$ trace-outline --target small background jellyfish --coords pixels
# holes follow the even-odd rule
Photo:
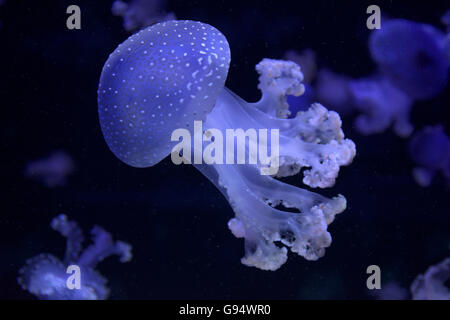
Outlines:
[[[75,169],[75,164],[71,156],[66,152],[62,150],[58,150],[50,153],[47,157],[29,162],[25,167],[24,171],[24,175],[29,178],[39,181],[47,187],[51,188],[65,185],[68,177]]]
[[[126,31],[130,32],[140,30],[156,23],[175,19],[175,15],[171,12],[167,12],[166,7],[166,0],[131,0],[127,1],[115,0],[112,5],[111,11],[114,15],[123,17],[123,25]]]
[[[130,261],[132,257],[130,244],[120,241],[114,242],[110,234],[100,227],[96,226],[91,230],[93,244],[86,248],[82,251],[83,234],[76,222],[68,220],[65,215],[59,215],[52,220],[51,225],[53,229],[57,231],[67,239],[66,250],[63,262],[51,254],[41,254],[28,260],[25,265],[20,269],[19,274],[18,281],[23,289],[28,291],[39,299],[52,300],[103,300],[107,298],[109,294],[109,290],[107,286],[107,279],[95,270],[98,263],[102,261],[109,256],[114,255],[119,256],[121,262],[126,262]],[[69,265],[77,265],[81,271],[81,289],[69,289],[66,283],[69,276],[66,271]]]
[[[429,99],[435,96],[443,90],[447,84],[448,72],[448,65],[445,54],[440,43],[443,36],[441,32],[432,26],[401,19],[394,19],[383,21],[383,28],[373,31],[369,40],[369,45],[371,56],[378,66],[381,72],[389,78],[398,88],[402,90],[410,97],[414,99]]]
[[[409,146],[410,154],[416,166],[413,170],[413,174],[414,178],[419,185],[423,187],[429,186],[436,175],[440,172],[442,172],[443,176],[447,181],[447,185],[450,186],[450,137],[445,132],[442,126],[438,125],[436,126],[428,126],[415,134],[410,141]]]
[[[360,91],[365,87],[353,86],[353,93],[354,101],[358,108],[364,110],[368,113],[371,120],[357,123],[360,131],[365,132],[378,132],[386,127],[386,120],[394,122],[394,130],[399,136],[406,137],[410,135],[413,129],[409,120],[409,116],[412,105],[415,100],[431,99],[443,91],[447,84],[448,76],[448,65],[443,48],[440,44],[443,36],[441,32],[432,26],[401,19],[383,20],[383,28],[373,31],[369,39],[369,47],[372,58],[377,65],[382,77],[387,78],[380,81],[380,90],[375,90],[366,97],[372,100],[368,101],[369,107],[359,100]],[[376,124],[374,130],[371,124]]]
[[[348,87],[350,92],[351,102],[347,101],[348,104],[353,104],[354,108],[360,113],[355,120],[355,128],[362,134],[368,135],[382,132],[392,125],[394,132],[401,137],[408,137],[414,129],[409,118],[412,102],[410,97],[391,83],[387,78],[378,76],[367,79],[361,79],[349,81]]]

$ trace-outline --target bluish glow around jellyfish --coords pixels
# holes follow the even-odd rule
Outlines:
[[[174,144],[171,140],[171,132],[177,128],[191,129],[194,121],[203,121],[202,148],[210,146],[212,132],[218,132],[225,136],[226,129],[276,130],[279,134],[279,157],[270,161],[278,163],[277,177],[295,175],[305,168],[303,182],[311,187],[325,188],[334,185],[341,166],[350,164],[356,152],[354,142],[344,138],[339,115],[316,103],[307,110],[297,113],[296,118],[288,119],[289,111],[286,95],[298,96],[304,93],[303,75],[299,66],[291,61],[264,59],[256,66],[262,98],[257,103],[247,103],[224,86],[230,60],[230,54],[227,41],[218,30],[206,24],[192,21],[171,21],[153,26],[129,38],[112,53],[102,72],[98,94],[100,122],[106,142],[116,156],[128,164],[139,167],[152,166],[171,153]],[[326,249],[332,242],[327,227],[346,206],[346,199],[340,195],[331,199],[284,183],[269,175],[261,175],[261,169],[273,163],[218,164],[201,162],[194,164],[226,197],[236,214],[227,225],[236,237],[245,239],[245,255],[241,260],[243,264],[266,270],[276,270],[286,262],[288,249],[310,260],[316,260],[324,255]],[[281,206],[298,209],[297,213],[277,209]],[[254,141],[245,139],[246,155]],[[194,143],[191,154],[199,149]],[[224,163],[225,152],[219,160]],[[268,154],[273,150],[270,144]]]
[[[107,286],[107,280],[99,273],[95,269],[98,263],[102,261],[107,257],[113,255],[118,255],[121,262],[126,262],[131,260],[131,246],[125,242],[119,241],[114,242],[110,234],[96,225],[91,231],[92,238],[94,243],[82,251],[83,234],[76,222],[68,220],[65,215],[60,215],[52,220],[51,224],[52,228],[60,233],[67,239],[66,252],[63,262],[51,254],[42,254],[30,259],[26,262],[25,266],[20,269],[19,274],[18,281],[23,289],[28,291],[39,299],[52,300],[102,300],[107,298],[109,294],[109,289]],[[66,272],[69,265],[77,265],[80,269],[81,288],[77,289],[70,289],[67,285],[67,281],[70,275]]]
[[[372,31],[369,42],[369,46],[372,57],[379,67],[382,72],[396,85],[414,99],[427,99],[431,98],[442,91],[445,87],[447,83],[448,71],[448,63],[442,46],[443,34],[431,26],[400,19],[394,19],[383,22],[382,29]]]

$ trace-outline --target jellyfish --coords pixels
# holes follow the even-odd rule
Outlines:
[[[99,226],[95,226],[91,231],[92,238],[94,243],[82,251],[83,234],[76,222],[68,220],[67,215],[61,214],[53,219],[51,223],[51,227],[65,237],[67,241],[65,256],[63,261],[51,254],[41,254],[28,260],[25,265],[20,269],[19,274],[18,281],[23,289],[28,291],[39,299],[48,300],[103,300],[107,298],[109,294],[109,290],[107,286],[107,279],[102,276],[96,269],[97,264],[109,256],[114,255],[119,255],[121,263],[130,261],[132,257],[130,244],[120,241],[114,242],[110,234]],[[80,288],[70,288],[67,284],[70,274],[68,271],[68,266],[75,266],[79,267],[81,284]]]
[[[226,38],[219,30],[205,23],[186,20],[159,23],[133,35],[120,45],[108,58],[101,73],[98,91],[98,107],[101,129],[106,142],[113,154],[128,165],[140,168],[153,166],[169,155],[175,164],[192,164],[220,190],[234,210],[235,216],[229,220],[228,227],[234,236],[244,239],[245,253],[241,263],[264,270],[276,270],[287,261],[288,248],[308,260],[316,260],[324,255],[332,240],[327,227],[346,207],[346,200],[341,194],[331,199],[285,183],[275,178],[298,174],[303,169],[303,183],[311,187],[327,188],[334,184],[341,166],[350,164],[356,152],[354,142],[344,138],[339,115],[317,103],[305,111],[297,113],[296,118],[286,119],[290,111],[285,95],[301,95],[304,91],[300,67],[292,61],[264,59],[256,65],[262,97],[258,102],[248,103],[224,86],[230,62],[230,49]],[[259,149],[258,156],[264,154],[268,157],[263,161],[237,163],[237,154],[222,153],[218,147],[227,130],[239,130],[243,131],[258,130],[263,138],[257,141],[250,134],[244,137],[244,150],[248,155],[253,146],[268,138],[270,132],[278,133],[276,143],[262,144],[267,150]],[[195,136],[191,149],[178,148],[181,138],[176,135],[181,129]],[[237,138],[233,136],[231,150],[237,150]],[[196,151],[200,158],[195,157]]]
[[[450,290],[446,284],[450,279],[450,258],[446,258],[441,262],[436,265],[430,266],[424,274],[419,274],[413,282],[410,288],[413,300],[450,300]]]
[[[429,25],[422,24],[402,19],[394,19],[383,22],[383,28],[372,31],[369,41],[369,47],[372,58],[377,64],[381,72],[385,75],[397,86],[413,99],[428,99],[433,97],[440,93],[445,87],[447,83],[448,71],[448,64],[445,53],[442,47],[443,34],[440,31]]]
[[[395,133],[402,137],[408,137],[414,129],[410,121],[410,113],[415,100],[432,98],[441,92],[447,84],[448,63],[445,56],[445,39],[444,34],[432,26],[401,19],[395,19],[384,22],[381,30],[374,30],[369,39],[369,47],[372,58],[378,66],[378,70],[369,76],[356,79],[334,73],[326,69],[319,71],[316,86],[316,95],[318,101],[343,114],[347,114],[355,111],[359,113],[355,120],[355,126],[357,131],[365,135],[380,133],[392,126]]]
[[[442,171],[450,186],[450,136],[449,138],[440,124],[435,126],[428,126],[415,134],[411,140],[409,146],[410,155],[416,166],[413,170],[413,174],[414,178],[419,185],[425,187],[429,186],[438,172]]]
[[[48,155],[47,157],[29,162],[24,169],[24,175],[29,178],[40,181],[47,187],[51,188],[65,185],[69,175],[73,173],[75,166],[73,159],[68,153],[62,150],[55,150]]]

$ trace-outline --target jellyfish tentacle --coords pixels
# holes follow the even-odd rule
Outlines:
[[[90,231],[93,237],[94,243],[85,249],[81,255],[78,263],[83,266],[86,266],[91,268],[95,268],[98,263],[102,261],[107,257],[113,255],[118,255],[121,262],[126,262],[131,260],[131,246],[121,241],[114,242],[111,235],[102,228],[98,226],[94,226],[94,228]]]
[[[66,250],[63,262],[67,264],[77,261],[79,255],[82,249],[82,243],[84,239],[82,230],[79,228],[78,224],[74,221],[68,220],[66,215],[62,214],[53,219],[51,222],[51,227],[62,235],[66,238]]]

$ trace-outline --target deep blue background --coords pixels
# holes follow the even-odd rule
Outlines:
[[[114,258],[105,261],[98,269],[109,279],[112,299],[262,298],[267,299],[358,299],[371,298],[365,286],[367,265],[375,264],[381,266],[383,283],[393,280],[408,288],[415,276],[449,255],[450,233],[450,193],[439,178],[431,187],[424,189],[415,184],[411,172],[413,166],[407,151],[407,141],[390,132],[364,137],[352,129],[352,118],[344,118],[344,133],[356,143],[358,153],[352,165],[342,169],[334,188],[316,191],[329,197],[341,193],[348,199],[348,207],[329,228],[334,241],[325,256],[316,262],[309,262],[291,253],[288,262],[275,272],[267,272],[243,266],[239,260],[243,254],[243,241],[233,237],[226,225],[233,213],[227,202],[211,183],[191,166],[175,166],[167,159],[154,167],[145,169],[128,167],[113,156],[103,139],[98,122],[96,94],[100,72],[107,57],[129,35],[123,30],[121,18],[113,16],[110,11],[111,1],[8,1],[0,10],[0,48],[1,160],[0,171],[3,188],[0,205],[0,299],[33,299],[16,284],[17,271],[27,259],[42,252],[63,256],[65,240],[49,227],[50,220],[60,212],[79,222],[86,234],[94,224],[101,225],[119,239],[133,244],[134,259],[129,264],[121,264]],[[210,1],[169,1],[169,8],[180,19],[191,19],[209,23],[224,33],[230,44],[232,60],[227,86],[249,102],[259,99],[255,66],[263,57],[281,58],[286,50],[312,48],[317,52],[319,66],[356,77],[370,74],[375,69],[367,50],[366,8],[370,4],[379,4],[383,14],[439,25],[439,19],[447,8],[444,1],[292,1]],[[48,189],[22,176],[24,165],[33,159],[42,157],[54,149],[65,149],[74,157],[78,168],[65,188]],[[416,104],[412,112],[412,121],[417,130],[427,125],[441,123],[450,128],[449,88],[433,100]],[[65,10],[69,4],[78,4],[82,11],[82,30],[67,31]],[[301,187],[299,176],[286,180]]]

